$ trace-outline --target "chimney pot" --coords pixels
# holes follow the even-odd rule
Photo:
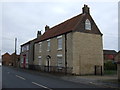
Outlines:
[[[41,31],[38,31],[37,33],[37,37],[38,39],[41,35]]]
[[[45,32],[50,29],[50,28],[47,24],[45,27]]]
[[[82,7],[83,13],[88,14],[89,14],[89,9],[88,5],[84,4],[84,5],[83,9]]]

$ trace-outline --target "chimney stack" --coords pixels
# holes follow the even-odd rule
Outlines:
[[[38,31],[37,33],[37,37],[38,39],[41,35],[41,31]]]
[[[83,13],[84,14],[89,14],[89,9],[88,5],[85,5],[85,3],[83,9],[82,7]]]
[[[47,24],[45,27],[45,32],[50,29],[50,28]]]

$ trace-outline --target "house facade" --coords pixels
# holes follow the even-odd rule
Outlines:
[[[11,66],[18,67],[19,67],[19,65],[20,55],[18,55],[14,53],[12,53],[11,56]]]
[[[48,26],[45,27],[45,33],[42,35],[40,37],[35,43],[34,48],[34,64],[35,68],[43,71],[52,72],[58,72],[69,73],[78,75],[93,74],[102,74],[103,72],[103,49],[102,38],[102,34],[95,23],[90,14],[89,8],[87,5],[83,5],[85,6],[82,9],[82,13],[57,25],[51,28]]]
[[[2,64],[8,66],[12,66],[16,67],[20,65],[18,63],[20,56],[14,53],[11,54],[11,55],[8,53],[4,53],[6,54],[2,55]]]
[[[7,66],[12,64],[11,59],[11,55],[8,53],[6,53],[2,55],[2,65],[7,65]]]
[[[115,59],[115,60],[117,64],[117,69],[118,79],[120,82],[120,51],[116,54]]]
[[[20,58],[20,66],[21,68],[25,68],[34,69],[33,61],[34,59],[34,44],[36,40],[40,37],[41,33],[39,30],[37,33],[37,38],[36,38],[25,43],[21,45],[21,49]]]

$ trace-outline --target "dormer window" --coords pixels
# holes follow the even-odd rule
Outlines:
[[[87,30],[91,30],[91,23],[88,18],[87,20],[86,18],[85,25],[85,29]]]

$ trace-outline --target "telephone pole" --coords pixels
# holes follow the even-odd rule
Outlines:
[[[16,67],[16,54],[17,50],[16,52],[17,42],[17,38],[15,38],[15,50],[14,61],[14,67]]]
[[[16,55],[16,51],[17,43],[17,38],[15,38],[15,53]]]

